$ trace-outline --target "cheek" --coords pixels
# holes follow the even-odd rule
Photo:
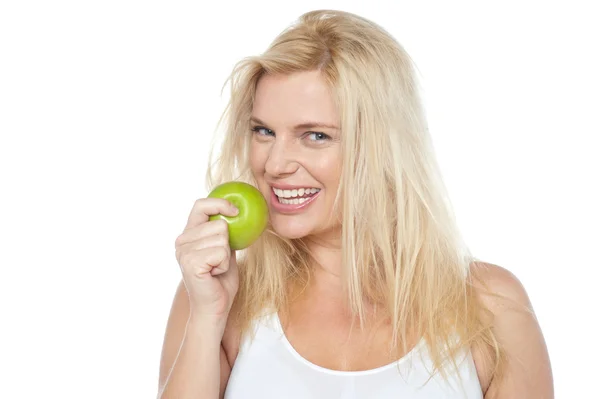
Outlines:
[[[263,173],[266,160],[262,150],[261,146],[256,144],[253,140],[250,146],[249,160],[250,166],[252,172],[257,179]]]
[[[316,171],[319,171],[319,181],[331,191],[337,190],[341,176],[341,156],[338,150],[334,150],[327,154],[324,154],[317,159],[314,164],[316,167]]]
[[[330,216],[334,218],[327,223],[337,224],[341,217],[342,204],[339,202],[334,210],[335,202],[335,198],[340,184],[341,174],[341,155],[339,151],[333,151],[327,156],[321,158],[318,165],[320,173],[321,182],[327,190],[326,205],[330,214]]]

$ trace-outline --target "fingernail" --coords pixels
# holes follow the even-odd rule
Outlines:
[[[232,206],[232,212],[235,216],[236,215],[240,212],[239,211],[236,207]]]

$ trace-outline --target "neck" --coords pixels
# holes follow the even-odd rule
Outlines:
[[[303,239],[304,243],[311,253],[313,258],[313,266],[315,270],[318,270],[336,277],[340,280],[342,273],[342,254],[341,233],[337,234],[323,234],[316,236],[310,236]]]
[[[303,240],[312,256],[310,290],[313,294],[318,292],[320,296],[324,295],[332,300],[341,301],[345,301],[345,295],[343,287],[342,256],[341,233],[334,234],[332,233],[315,236],[305,237]]]
[[[304,287],[294,287],[301,290],[294,294],[295,308],[308,307],[319,313],[334,315],[344,315],[352,319],[358,320],[352,313],[348,299],[347,293],[344,289],[344,274],[342,270],[342,258],[341,237],[310,236],[312,237],[305,237],[303,241],[313,258],[311,266],[311,277],[308,285]],[[363,305],[367,312],[366,317],[376,317],[376,308],[366,299]]]
[[[349,312],[348,296],[344,288],[344,274],[342,270],[343,265],[341,230],[338,232],[306,237],[303,240],[306,246],[311,253],[313,258],[311,266],[311,279],[307,288],[304,293],[305,299],[306,296],[316,298],[321,303],[326,302],[337,308],[342,309],[346,312]],[[370,314],[374,309],[374,305],[369,300],[365,299],[364,305]]]

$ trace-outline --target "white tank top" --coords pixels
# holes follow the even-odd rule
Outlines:
[[[431,377],[432,363],[424,341],[419,342],[409,353],[396,362],[374,369],[363,371],[337,371],[321,367],[310,362],[297,353],[285,336],[277,313],[262,318],[255,323],[256,333],[254,340],[244,339],[240,344],[239,352],[231,372],[224,399],[360,399],[364,398],[457,399],[483,399],[482,391],[470,350],[457,359],[459,373],[448,367],[449,378],[447,382],[437,373]]]

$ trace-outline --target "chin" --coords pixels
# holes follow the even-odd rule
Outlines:
[[[303,238],[312,234],[314,230],[313,228],[300,220],[293,220],[297,218],[281,217],[276,217],[271,220],[271,224],[273,229],[275,233],[283,238],[290,239],[298,239]]]

